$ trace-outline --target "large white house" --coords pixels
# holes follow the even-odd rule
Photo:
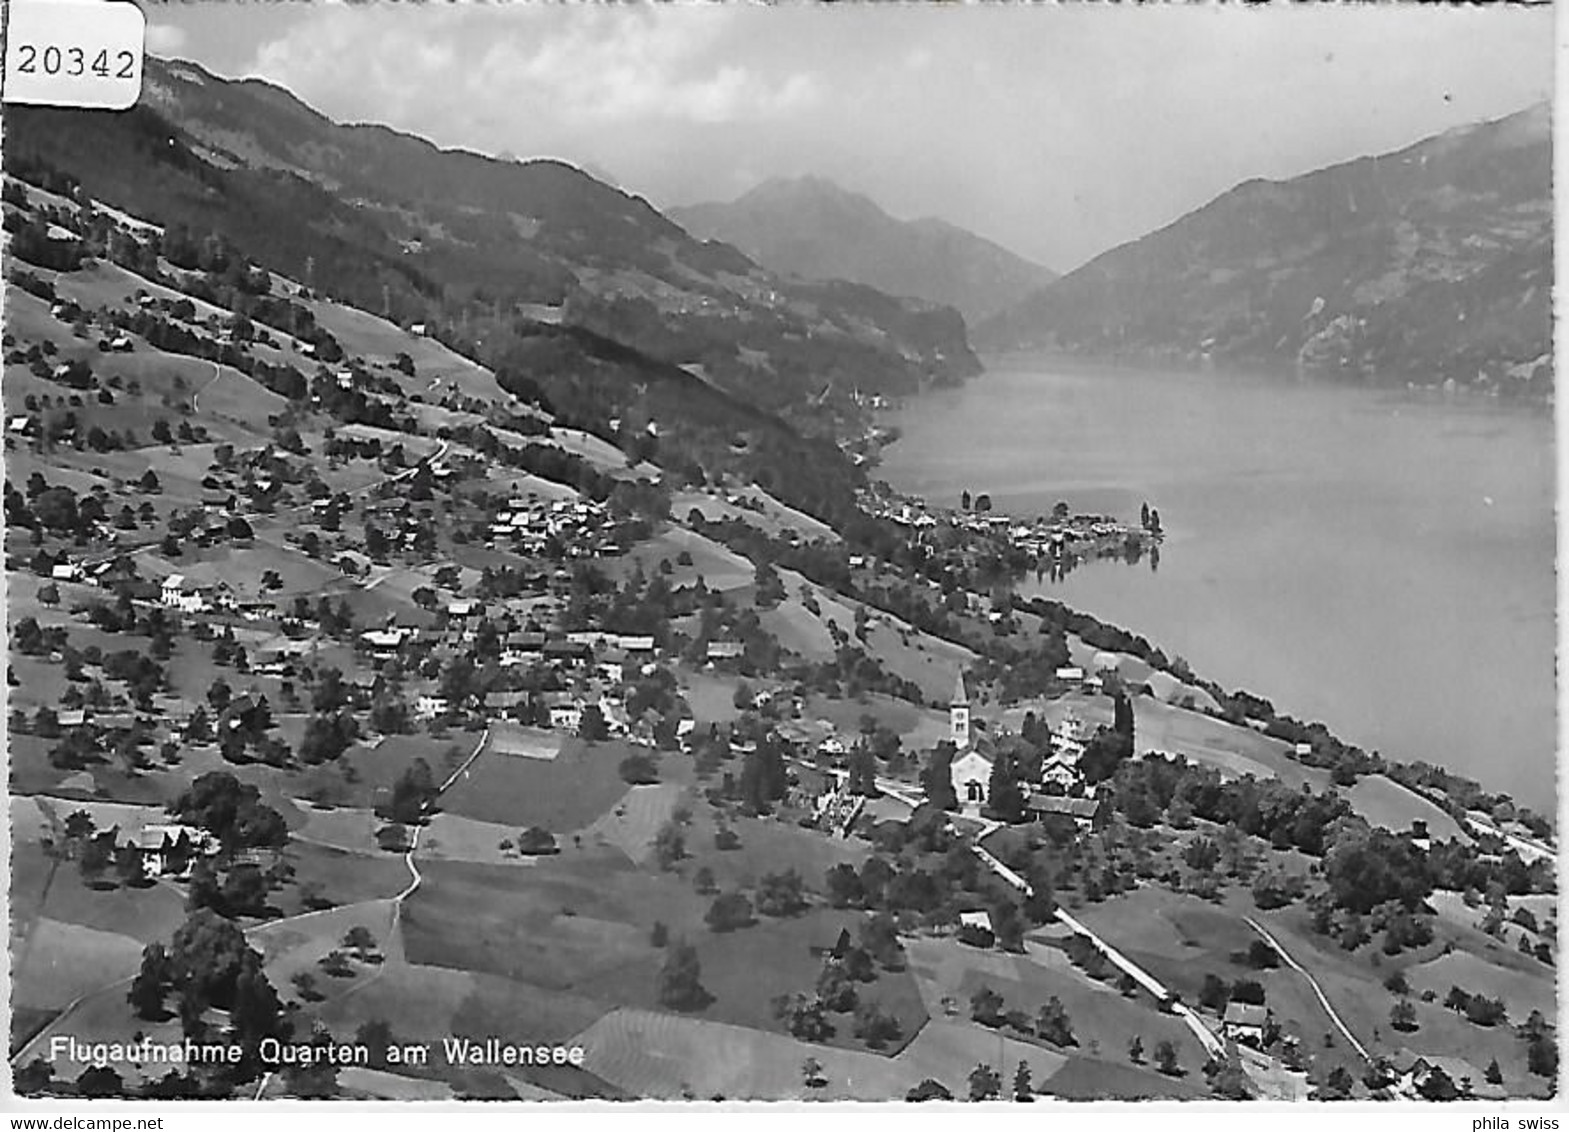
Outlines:
[[[163,580],[160,592],[161,603],[166,607],[189,613],[199,612],[206,608],[207,602],[201,587],[183,575],[176,573],[168,576]]]

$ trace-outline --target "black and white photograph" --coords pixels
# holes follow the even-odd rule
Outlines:
[[[1055,1120],[1082,1108],[1348,1101],[1348,1112],[1474,1101],[1529,1116],[1558,1105],[1558,609],[1553,242],[1556,14],[1550,5],[210,3],[12,0],[3,54],[3,356],[11,1107],[175,1101],[425,1103],[789,1102],[977,1105]],[[57,18],[65,6],[124,14],[142,38]]]

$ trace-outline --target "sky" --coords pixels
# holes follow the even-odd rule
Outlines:
[[[1551,9],[1311,5],[1290,8],[968,5],[522,4],[155,3],[145,0],[152,53],[198,61],[222,76],[267,78],[336,120],[384,123],[448,146],[499,155],[564,158],[660,206],[732,199],[768,177],[816,174],[868,195],[896,217],[940,216],[1061,271],[1170,222],[1246,179],[1287,177],[1367,154],[1393,150],[1441,130],[1510,113],[1552,96],[1554,27]]]

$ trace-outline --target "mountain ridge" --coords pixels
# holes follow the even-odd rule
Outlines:
[[[979,371],[959,316],[938,306],[777,278],[725,244],[696,241],[644,198],[602,183],[580,168],[554,159],[506,161],[436,143],[377,123],[339,125],[273,82],[221,79],[192,62],[148,59],[143,103],[123,113],[90,119],[82,112],[21,108],[11,118],[8,151],[71,173],[92,192],[167,223],[228,232],[279,269],[401,321],[459,330],[477,342],[509,335],[517,320],[538,317],[587,327],[668,364],[701,366],[715,382],[767,409],[801,418],[825,381],[836,389],[908,394],[930,383],[954,382]]]
[[[972,323],[999,310],[1056,273],[993,241],[935,216],[903,221],[889,214],[867,195],[845,188],[818,174],[769,178],[734,200],[673,207],[667,213],[696,236],[723,239],[774,270],[809,278],[844,278],[896,294],[905,294],[955,307]]]
[[[1551,187],[1549,109],[1540,103],[1503,118],[1455,128],[1386,153],[1362,156],[1289,179],[1247,179],[1169,224],[1103,253],[976,328],[976,339],[988,350],[1053,349],[1092,355],[1182,361],[1283,362],[1375,380],[1470,383],[1533,395],[1550,387]]]

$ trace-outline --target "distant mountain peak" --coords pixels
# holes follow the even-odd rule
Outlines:
[[[954,307],[973,322],[1007,306],[1054,276],[1049,270],[956,225],[930,217],[910,222],[890,216],[874,199],[817,173],[770,177],[728,203],[709,203],[668,210],[670,216],[695,235],[730,242],[770,269],[810,278],[848,280]]]

